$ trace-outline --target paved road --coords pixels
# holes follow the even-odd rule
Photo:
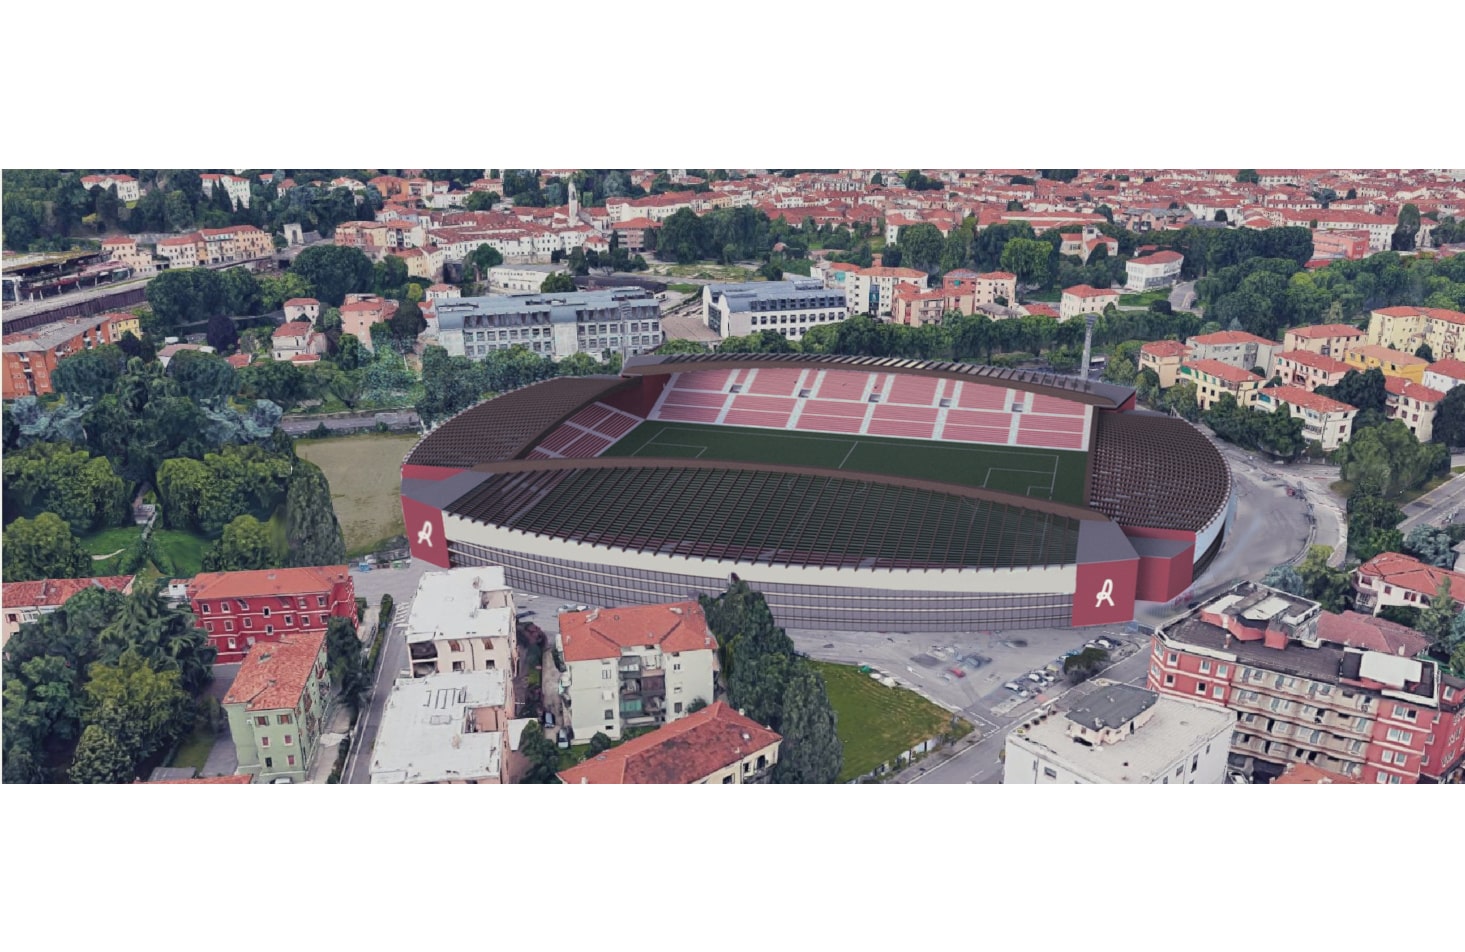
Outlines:
[[[1170,303],[1175,310],[1190,310],[1194,307],[1196,295],[1194,291],[1195,281],[1189,282],[1180,282],[1173,286],[1169,298]]]
[[[961,748],[951,757],[941,760],[939,755],[903,772],[896,780],[907,783],[960,784],[969,783],[1001,783],[1003,766],[999,754],[1004,749],[1007,735],[1039,705],[1035,699],[1002,717],[991,711],[962,712],[987,733],[977,743]],[[1099,676],[1122,683],[1142,685],[1146,679],[1149,654],[1147,639],[1139,638],[1136,652],[1105,669]],[[1043,699],[1045,704],[1064,697],[1065,691],[1055,697]]]
[[[1403,507],[1406,518],[1399,528],[1405,535],[1418,524],[1430,524],[1443,525],[1455,521],[1455,516],[1460,509],[1465,507],[1465,480],[1453,475],[1448,481],[1436,489]]]

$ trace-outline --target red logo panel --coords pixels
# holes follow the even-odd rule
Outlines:
[[[403,496],[401,500],[406,534],[412,557],[442,568],[449,568],[449,557],[441,510]]]
[[[1135,558],[1121,561],[1077,565],[1077,578],[1071,624],[1076,627],[1104,624],[1125,623],[1133,620],[1139,560]]]

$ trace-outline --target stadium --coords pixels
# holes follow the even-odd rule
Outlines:
[[[502,564],[515,588],[589,605],[655,603],[722,591],[733,573],[764,593],[781,626],[817,630],[940,632],[1096,625],[1130,621],[1137,600],[1166,601],[1183,593],[1219,550],[1236,509],[1229,468],[1207,438],[1185,421],[1136,409],[1133,389],[1070,377],[957,363],[797,354],[633,356],[618,376],[563,377],[537,383],[470,407],[431,431],[411,450],[402,467],[402,505],[412,555],[436,566]]]

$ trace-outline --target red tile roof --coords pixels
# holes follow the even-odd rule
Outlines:
[[[1184,260],[1182,255],[1176,252],[1175,251],[1160,251],[1145,257],[1132,259],[1131,263],[1141,265],[1167,264]]]
[[[92,587],[124,592],[132,585],[134,575],[104,577],[42,580],[4,583],[0,600],[6,608],[16,607],[37,608],[62,606],[74,595]]]
[[[860,269],[858,273],[865,276],[877,278],[927,278],[926,272],[913,269],[898,267],[871,267]]]
[[[1319,639],[1332,643],[1406,657],[1413,657],[1429,647],[1430,642],[1427,637],[1402,624],[1351,611],[1338,614],[1325,611],[1319,615],[1317,632]]]
[[[1429,363],[1429,361],[1406,352],[1395,350],[1379,344],[1359,344],[1350,346],[1345,350],[1345,356],[1358,355],[1362,357],[1370,357],[1382,363],[1391,363],[1398,366],[1410,366]]]
[[[1269,396],[1277,401],[1322,413],[1343,413],[1352,412],[1357,409],[1343,402],[1335,400],[1296,386],[1280,385],[1260,390],[1261,394]]]
[[[189,585],[189,597],[200,599],[225,598],[246,599],[256,597],[329,593],[334,584],[345,581],[349,576],[347,565],[204,573],[194,576]]]
[[[319,305],[319,300],[307,297],[291,298],[284,302],[285,306],[302,306]]]
[[[278,642],[258,642],[249,651],[223,701],[225,705],[243,703],[248,711],[295,709],[305,691],[313,668],[319,658],[323,663],[326,633],[322,631],[309,632],[294,632],[283,635]]]
[[[272,338],[305,337],[310,333],[312,326],[309,321],[293,321],[285,324],[276,329],[272,334]]]
[[[1465,381],[1465,361],[1449,358],[1436,361],[1430,365],[1427,372],[1438,374],[1455,381]]]
[[[1228,364],[1212,359],[1187,360],[1182,363],[1182,368],[1190,368],[1198,373],[1205,374],[1211,376],[1228,383],[1237,384],[1253,381],[1260,383],[1263,379],[1256,375]]]
[[[1427,404],[1436,404],[1445,396],[1444,392],[1415,383],[1404,378],[1392,377],[1386,377],[1385,382],[1388,393],[1398,396],[1403,396]]]
[[[985,280],[996,280],[1003,281],[1016,279],[1016,274],[1000,271],[995,271],[978,275],[979,278]]]
[[[1113,289],[1101,289],[1083,284],[1070,287],[1063,290],[1063,294],[1083,298],[1110,296],[1119,297],[1120,291]]]
[[[1364,337],[1363,331],[1349,325],[1339,324],[1324,324],[1312,326],[1298,327],[1289,329],[1285,333],[1299,338],[1312,340],[1345,337]]]
[[[231,355],[225,360],[236,369],[241,369],[251,363],[254,355],[245,353]]]
[[[561,613],[559,620],[564,659],[568,662],[621,657],[622,649],[657,645],[665,652],[688,651],[717,648],[716,638],[709,630],[700,604],[696,600],[653,605],[595,609],[590,611]]]
[[[1270,346],[1276,346],[1277,342],[1242,331],[1220,331],[1214,333],[1192,336],[1187,343],[1209,346],[1248,343]]]
[[[1141,346],[1141,353],[1159,358],[1184,357],[1191,349],[1179,341],[1164,340],[1147,343]]]
[[[1028,303],[1021,306],[1029,316],[1045,316],[1057,318],[1061,315],[1050,306],[1044,303]]]
[[[565,784],[694,784],[717,771],[738,763],[745,757],[781,741],[781,736],[720,702],[613,748],[561,773],[560,777]]]
[[[1299,763],[1289,763],[1280,777],[1272,781],[1272,785],[1281,784],[1357,784],[1358,781],[1340,774],[1323,770],[1311,764]]]
[[[1434,567],[1407,555],[1393,552],[1386,552],[1376,556],[1356,569],[1359,576],[1381,580],[1389,585],[1432,598],[1441,582],[1448,579],[1451,585],[1452,596],[1458,600],[1465,600],[1465,575],[1452,570]]]
[[[1443,308],[1439,308],[1408,306],[1395,306],[1386,308],[1375,309],[1373,313],[1379,314],[1387,317],[1403,317],[1426,316],[1433,319],[1459,324],[1465,324],[1465,313]]]
[[[1278,360],[1285,360],[1329,374],[1345,374],[1355,368],[1337,359],[1302,350],[1282,351],[1276,355]]]

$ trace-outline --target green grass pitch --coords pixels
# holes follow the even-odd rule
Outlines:
[[[832,468],[851,472],[931,479],[1078,505],[1085,503],[1086,454],[1081,451],[1036,449],[822,433],[791,432],[779,430],[648,420],[635,428],[601,455],[615,457],[691,458]]]

